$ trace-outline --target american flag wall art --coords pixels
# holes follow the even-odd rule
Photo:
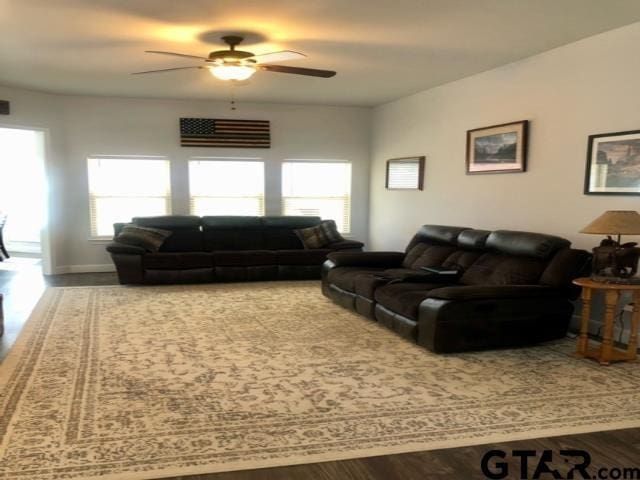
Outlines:
[[[270,122],[266,120],[209,119],[205,118],[180,118],[180,139],[182,147],[212,147],[235,148],[270,148]]]

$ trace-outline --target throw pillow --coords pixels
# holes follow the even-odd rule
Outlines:
[[[338,231],[334,220],[328,220],[323,222],[318,226],[320,226],[325,237],[327,241],[327,244],[332,244],[337,242],[346,241]]]
[[[115,241],[124,244],[142,247],[151,252],[157,252],[166,240],[172,233],[171,231],[164,230],[153,228],[128,225],[129,226],[124,226],[120,233],[116,236]]]
[[[318,226],[295,230],[293,231],[300,239],[305,249],[320,249],[338,241],[343,241],[344,239],[338,232],[334,220],[322,221]]]

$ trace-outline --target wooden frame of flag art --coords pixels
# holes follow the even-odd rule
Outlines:
[[[207,147],[230,148],[270,148],[270,121],[266,120],[213,119],[203,118],[180,118],[180,144],[184,147]]]

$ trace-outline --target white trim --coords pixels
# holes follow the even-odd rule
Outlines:
[[[118,159],[129,160],[127,159],[142,160],[146,159],[153,160],[163,159],[166,160],[171,160],[167,155],[97,155],[93,154],[86,157],[89,159]]]
[[[31,253],[41,255],[42,249],[40,242],[14,241],[9,241],[5,243],[6,248],[9,252],[24,253]]]
[[[114,241],[113,237],[112,236],[104,237],[96,236],[98,237],[89,237],[87,240],[92,243],[100,244],[104,244],[105,245],[110,243]]]
[[[114,264],[98,264],[92,265],[88,265],[78,265],[58,266],[53,269],[53,274],[58,275],[62,274],[85,273],[92,273],[115,272],[116,270]]]
[[[44,224],[40,233],[40,238],[42,270],[43,274],[48,275],[53,273],[55,261],[51,238],[51,227],[50,222],[52,217],[51,212],[51,200],[52,194],[50,182],[51,159],[52,153],[50,135],[50,128],[44,127],[30,126],[6,123],[0,123],[0,128],[23,130],[27,130],[41,132],[43,136],[43,169],[45,194],[45,213]]]
[[[193,156],[188,158],[189,160],[200,161],[264,161],[264,157],[239,157],[217,156]]]

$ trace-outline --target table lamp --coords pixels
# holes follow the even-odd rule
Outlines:
[[[621,235],[640,235],[640,214],[635,211],[606,211],[581,230],[580,233],[593,234],[602,234],[607,236],[598,247],[593,248],[593,258],[592,279],[600,282],[633,284],[640,283],[640,278],[634,277],[637,272],[640,252],[636,242],[621,243]],[[614,241],[613,236],[618,237]]]

